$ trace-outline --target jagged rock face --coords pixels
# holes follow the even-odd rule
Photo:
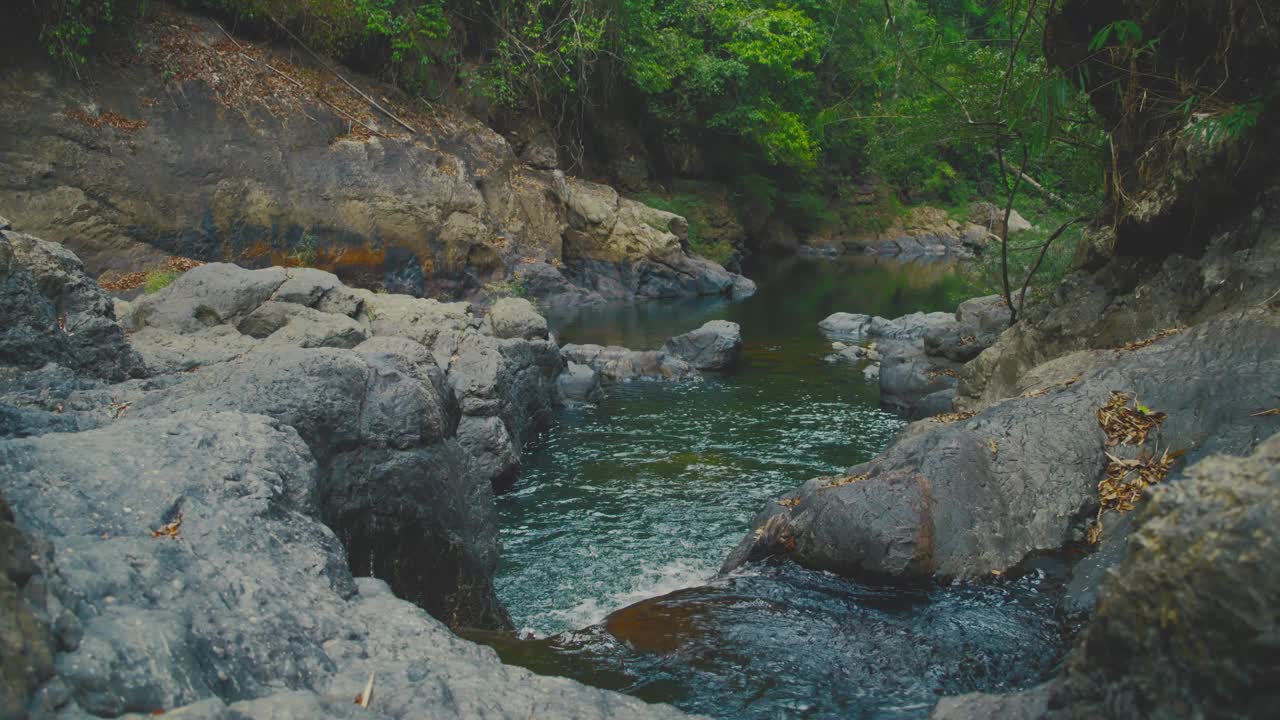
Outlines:
[[[4,318],[0,331],[0,363],[34,369],[48,362],[56,362],[96,377],[117,381],[143,373],[142,361],[125,341],[124,334],[116,322],[112,303],[98,285],[83,274],[79,260],[62,246],[20,233],[0,229],[0,317]]]
[[[755,530],[731,556],[725,567],[780,552],[807,566],[853,575],[914,579],[932,577],[979,578],[1014,567],[1030,555],[1084,539],[1084,524],[1099,508],[1098,485],[1107,461],[1105,439],[1095,414],[1114,390],[1134,392],[1145,406],[1168,413],[1159,435],[1162,448],[1188,449],[1188,462],[1211,452],[1244,453],[1275,430],[1280,419],[1251,417],[1260,401],[1256,391],[1280,376],[1280,316],[1261,307],[1225,316],[1139,349],[1085,354],[1033,394],[992,405],[978,416],[940,425],[927,420],[901,436],[876,459],[836,477],[816,478],[769,507],[754,520]]]
[[[443,108],[412,117],[416,135],[375,112],[380,136],[365,132],[346,117],[248,59],[207,19],[175,15],[136,25],[142,57],[89,69],[92,85],[66,80],[43,61],[6,59],[0,78],[0,104],[24,110],[2,114],[0,125],[0,211],[22,218],[22,228],[66,244],[83,258],[91,274],[146,269],[171,254],[257,267],[303,263],[332,271],[352,284],[421,296],[464,297],[493,282],[522,282],[525,268],[538,275],[528,286],[550,301],[728,293],[733,278],[716,264],[691,256],[668,227],[684,221],[628,200],[616,201],[587,228],[570,221],[576,197],[604,191],[589,183],[565,180],[561,172],[522,164],[505,139],[479,122]],[[182,70],[169,80],[151,55],[159,51]],[[374,95],[395,95],[390,89],[349,74]],[[334,98],[349,91],[335,81],[327,81]],[[662,229],[646,224],[659,215],[667,216]]]

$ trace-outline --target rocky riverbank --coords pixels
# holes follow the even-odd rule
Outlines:
[[[159,265],[170,255],[256,267],[303,264],[334,272],[348,284],[420,296],[467,298],[500,290],[555,302],[582,303],[750,292],[751,282],[689,252],[686,220],[621,196],[610,187],[565,175],[552,156],[518,155],[501,135],[462,113],[404,98],[391,88],[343,70],[365,95],[361,97],[322,68],[301,63],[295,55],[227,36],[212,20],[161,8],[153,19],[138,23],[132,46],[89,70],[88,83],[64,82],[43,59],[6,56],[0,76],[0,105],[22,111],[0,113],[0,207],[22,219],[23,230],[67,245],[83,259],[90,274],[110,277]],[[378,111],[365,99],[374,97],[398,119]]]
[[[475,716],[672,717],[670,709],[501,665],[491,652],[458,639],[442,624],[501,627],[510,623],[491,586],[498,550],[492,490],[518,465],[522,444],[548,421],[563,361],[540,316],[524,301],[502,301],[483,317],[466,306],[351,289],[324,272],[211,264],[191,271],[161,292],[114,306],[64,247],[7,230],[0,231],[0,303],[7,321],[0,341],[0,493],[7,501],[0,514],[4,715],[115,715],[186,709],[198,717],[349,717],[359,695],[379,717]]]

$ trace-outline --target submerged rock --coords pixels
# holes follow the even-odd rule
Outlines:
[[[699,370],[726,370],[736,365],[741,355],[742,343],[740,326],[736,323],[722,320],[713,320],[692,331],[671,338],[663,345],[663,351],[681,358]]]

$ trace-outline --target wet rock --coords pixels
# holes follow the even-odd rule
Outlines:
[[[696,368],[683,359],[663,351],[638,351],[616,346],[610,346],[569,344],[562,347],[560,352],[567,361],[590,367],[598,374],[601,382],[606,383],[625,382],[638,379],[653,380],[678,380],[699,379],[701,375]]]
[[[0,363],[34,370],[48,362],[55,362],[93,376],[116,381],[145,373],[143,361],[128,345],[121,327],[116,322],[113,304],[94,281],[85,274],[78,259],[62,246],[16,232],[0,230],[0,315],[5,319],[0,326]]]
[[[590,366],[568,361],[564,370],[557,380],[557,388],[561,402],[573,402],[588,403],[597,401],[601,395],[600,381],[596,372]]]
[[[810,480],[785,505],[773,503],[753,521],[756,529],[780,523],[789,542],[762,549],[758,537],[748,536],[726,566],[769,552],[782,552],[806,566],[857,576],[908,578],[941,577],[976,578],[1007,570],[1034,553],[1080,541],[1098,508],[1097,485],[1106,463],[1104,439],[1095,414],[1117,388],[1132,392],[1146,405],[1168,414],[1159,434],[1162,447],[1188,449],[1188,463],[1211,452],[1247,452],[1265,431],[1251,415],[1256,399],[1251,391],[1280,374],[1280,318],[1257,308],[1241,315],[1225,316],[1143,348],[1113,353],[1110,361],[1073,380],[1025,397],[993,405],[975,417],[904,435],[871,462],[851,469],[843,476]]]
[[[737,323],[721,320],[713,320],[690,332],[673,337],[664,344],[663,351],[681,358],[698,370],[725,370],[734,367],[740,358],[742,347],[742,341],[740,327]]]

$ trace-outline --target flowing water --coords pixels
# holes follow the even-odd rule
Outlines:
[[[924,717],[939,694],[1018,687],[1035,682],[1051,668],[1061,648],[1053,579],[1042,570],[1002,583],[895,590],[871,587],[784,563],[751,567],[721,578],[716,570],[767,500],[815,475],[831,474],[869,459],[888,443],[903,422],[878,408],[878,389],[854,368],[822,363],[830,345],[817,333],[817,322],[835,310],[894,316],[919,310],[952,310],[966,295],[966,286],[946,265],[898,265],[881,261],[795,259],[756,271],[761,292],[744,302],[709,301],[632,305],[551,317],[561,342],[590,342],[646,349],[714,318],[730,319],[742,325],[744,356],[740,370],[694,383],[635,382],[608,388],[599,405],[563,410],[557,426],[532,448],[516,489],[498,500],[505,542],[497,589],[527,640],[483,636],[505,660],[719,717]]]

